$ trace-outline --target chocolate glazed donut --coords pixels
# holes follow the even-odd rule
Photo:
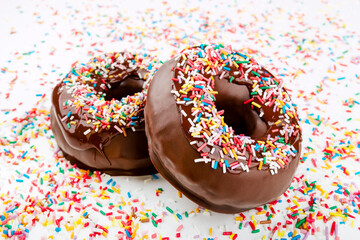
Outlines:
[[[151,83],[145,108],[146,132],[148,140],[150,157],[157,170],[176,188],[196,203],[213,211],[224,213],[236,213],[256,207],[275,200],[289,187],[299,162],[301,143],[301,134],[294,106],[289,103],[289,98],[285,90],[280,87],[281,82],[250,58],[245,55],[217,45],[207,46],[187,48],[177,57],[165,63],[154,76]],[[221,125],[218,129],[223,136],[219,141],[213,141],[217,136],[214,128],[207,124],[217,117]],[[212,92],[213,94],[205,95],[203,91]]]
[[[71,72],[53,89],[51,115],[51,128],[58,145],[68,160],[82,168],[101,171],[113,175],[142,175],[156,172],[149,158],[147,149],[148,147],[144,129],[143,109],[146,96],[143,86],[148,77],[151,66],[145,56],[126,53],[109,53],[93,59],[87,64],[74,63]]]

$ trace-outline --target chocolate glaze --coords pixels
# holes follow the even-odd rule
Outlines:
[[[149,146],[149,153],[152,161],[157,170],[175,187],[196,203],[211,210],[224,213],[236,213],[259,206],[274,200],[282,194],[289,186],[299,163],[300,154],[290,158],[290,163],[278,171],[278,174],[271,175],[266,167],[257,171],[257,162],[252,164],[249,172],[234,171],[225,174],[219,169],[215,170],[211,168],[209,164],[194,163],[194,159],[201,157],[194,147],[189,144],[188,133],[184,132],[182,117],[177,106],[173,95],[170,91],[175,88],[171,80],[174,76],[174,72],[170,70],[176,65],[176,61],[172,59],[163,65],[155,75],[149,88],[147,102],[145,109],[146,133]],[[243,101],[249,98],[249,93],[245,86],[231,84],[224,80],[216,81],[215,89],[219,91],[217,98],[220,106],[226,109],[230,100],[237,103],[236,112],[232,119],[226,115],[233,124],[240,115],[243,119],[240,126],[235,126],[236,130],[260,139],[266,133],[270,133],[271,127],[268,123],[271,119],[271,114],[265,114],[269,119],[260,119],[254,111],[242,105]],[[291,143],[299,153],[301,145],[301,137],[299,133],[296,138],[291,139]],[[242,127],[242,123],[246,125],[246,129]],[[239,91],[245,95],[238,94]]]
[[[138,112],[139,119],[134,132],[130,128],[126,130],[126,137],[113,127],[117,123],[110,123],[110,128],[101,129],[97,132],[93,131],[85,136],[84,133],[91,125],[87,123],[83,116],[85,113],[90,119],[90,115],[81,108],[78,114],[73,114],[77,124],[69,129],[66,124],[67,123],[60,120],[67,115],[70,110],[73,113],[77,110],[71,106],[65,109],[63,107],[64,102],[72,98],[72,96],[60,83],[54,88],[52,96],[51,121],[51,127],[58,145],[64,153],[64,156],[72,162],[83,168],[105,172],[111,175],[139,175],[150,174],[156,172],[149,158],[147,149],[148,147],[144,129],[143,109]],[[120,99],[125,96],[140,92],[145,81],[139,78],[138,74],[144,75],[148,71],[138,68],[131,71],[121,72],[123,76],[112,78],[109,82],[111,88],[106,90],[105,99],[109,100],[113,98]],[[121,71],[115,68],[109,72],[109,75],[118,75]],[[103,79],[93,74],[92,78],[96,79],[98,84]],[[94,88],[98,91],[104,91],[99,88],[100,84]]]

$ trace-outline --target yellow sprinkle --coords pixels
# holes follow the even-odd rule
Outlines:
[[[234,60],[233,63],[237,69],[238,67],[239,69],[239,66]]]
[[[200,131],[196,132],[194,132],[190,135],[192,136],[195,136],[200,135]]]
[[[226,156],[228,154],[227,150],[223,147],[223,151]]]
[[[210,228],[209,233],[210,236],[212,236],[212,230],[213,232],[212,228]]]
[[[285,164],[280,158],[278,159],[277,159],[282,165],[286,165]],[[282,154],[280,153],[279,153],[280,155]],[[284,156],[283,155],[283,157],[284,157]]]
[[[345,220],[346,218],[346,216],[342,215],[344,214],[336,213],[328,213],[332,216],[335,216],[344,218]]]
[[[189,65],[187,65],[185,70],[185,74],[187,74],[189,69]]]
[[[275,122],[275,125],[277,125],[281,123],[281,120],[279,120]]]
[[[238,159],[238,157],[233,147],[231,150],[236,160]]]
[[[258,215],[266,214],[266,211],[261,211],[259,212],[255,213]]]
[[[251,102],[251,104],[259,108],[261,108],[261,105],[260,105],[255,102]]]
[[[270,146],[275,148],[275,144],[274,146],[270,141],[267,141],[267,144],[271,145]]]
[[[258,170],[261,170],[262,169],[263,161],[260,161],[259,163]]]
[[[295,199],[291,201],[298,207],[300,207],[299,203],[298,203]]]

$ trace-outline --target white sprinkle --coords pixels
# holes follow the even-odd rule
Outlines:
[[[187,115],[185,111],[183,110],[181,110],[182,115],[185,117],[187,117]]]

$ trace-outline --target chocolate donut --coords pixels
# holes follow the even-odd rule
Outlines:
[[[176,57],[165,63],[153,77],[148,93],[147,103],[145,107],[146,133],[148,140],[150,157],[157,170],[175,187],[196,203],[213,211],[225,213],[235,213],[256,207],[275,200],[289,187],[298,165],[302,138],[295,106],[284,88],[282,82],[248,56],[223,45],[203,45],[186,48]]]
[[[51,128],[58,145],[68,160],[82,168],[101,171],[113,175],[142,175],[156,172],[149,159],[147,142],[144,129],[144,103],[147,96],[143,86],[153,66],[149,56],[114,52],[93,58],[86,64],[74,63],[71,70],[59,84],[54,88],[52,96],[51,121]]]

